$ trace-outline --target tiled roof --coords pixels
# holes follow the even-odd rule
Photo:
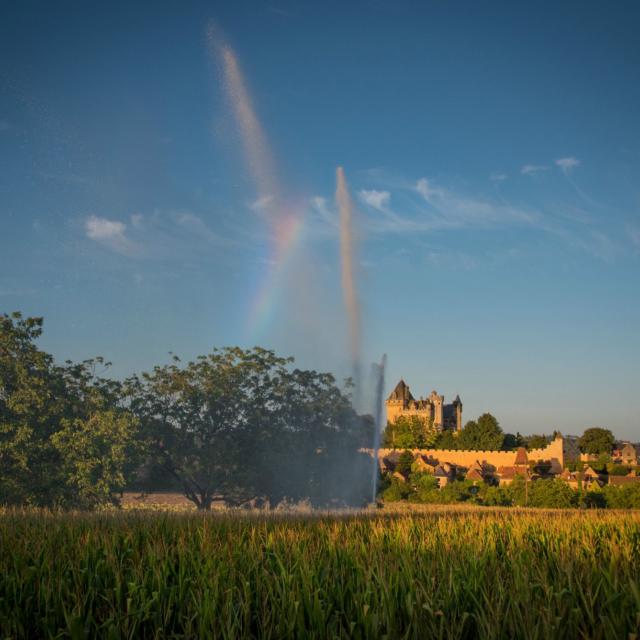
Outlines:
[[[518,447],[516,455],[514,465],[528,465],[528,457],[526,449],[523,447]]]

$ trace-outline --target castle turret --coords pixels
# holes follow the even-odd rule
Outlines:
[[[433,425],[438,429],[442,429],[443,425],[443,410],[444,396],[438,395],[435,390],[430,393],[429,400],[433,407]]]
[[[458,432],[462,430],[462,410],[463,406],[459,395],[456,395],[456,397],[452,403],[455,409],[456,429]]]
[[[387,399],[386,401],[387,417],[388,422],[394,423],[399,415],[408,408],[410,402],[415,401],[408,386],[402,378]]]

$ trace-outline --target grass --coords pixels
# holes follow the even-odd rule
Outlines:
[[[276,514],[123,512],[96,514],[56,514],[34,511],[7,511],[0,513],[0,636],[4,638],[166,638],[545,638],[633,638],[640,630],[640,513],[626,512],[539,511],[432,507],[348,514]]]

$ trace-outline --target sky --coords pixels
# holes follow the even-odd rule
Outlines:
[[[352,199],[364,387],[371,384],[368,367],[387,353],[386,392],[403,376],[417,398],[435,389],[449,401],[461,395],[465,421],[490,410],[507,432],[580,434],[588,426],[610,427],[618,437],[640,440],[640,118],[640,7],[637,3],[293,2],[271,2],[134,3],[4,2],[0,8],[0,312],[20,311],[46,318],[41,345],[61,360],[105,356],[118,378],[168,361],[170,351],[187,359],[224,345],[264,346],[295,357],[299,366],[332,371],[340,379],[351,372],[348,320],[341,290],[339,211],[335,199],[337,166],[343,167]],[[238,63],[235,81],[229,74],[230,59]]]

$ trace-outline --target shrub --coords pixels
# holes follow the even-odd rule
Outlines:
[[[606,469],[609,475],[618,476],[624,476],[629,474],[631,467],[627,465],[609,463],[606,465]]]
[[[507,506],[512,504],[513,500],[509,487],[491,486],[485,485],[480,489],[478,496],[478,502],[487,506]]]
[[[406,500],[411,492],[410,486],[396,478],[392,478],[390,485],[382,492],[383,499],[387,502],[396,502],[402,500]]]
[[[578,496],[565,481],[557,479],[549,479],[547,480],[540,480],[529,483],[528,492],[528,505],[534,507],[557,508],[568,508],[576,506],[578,501]]]

